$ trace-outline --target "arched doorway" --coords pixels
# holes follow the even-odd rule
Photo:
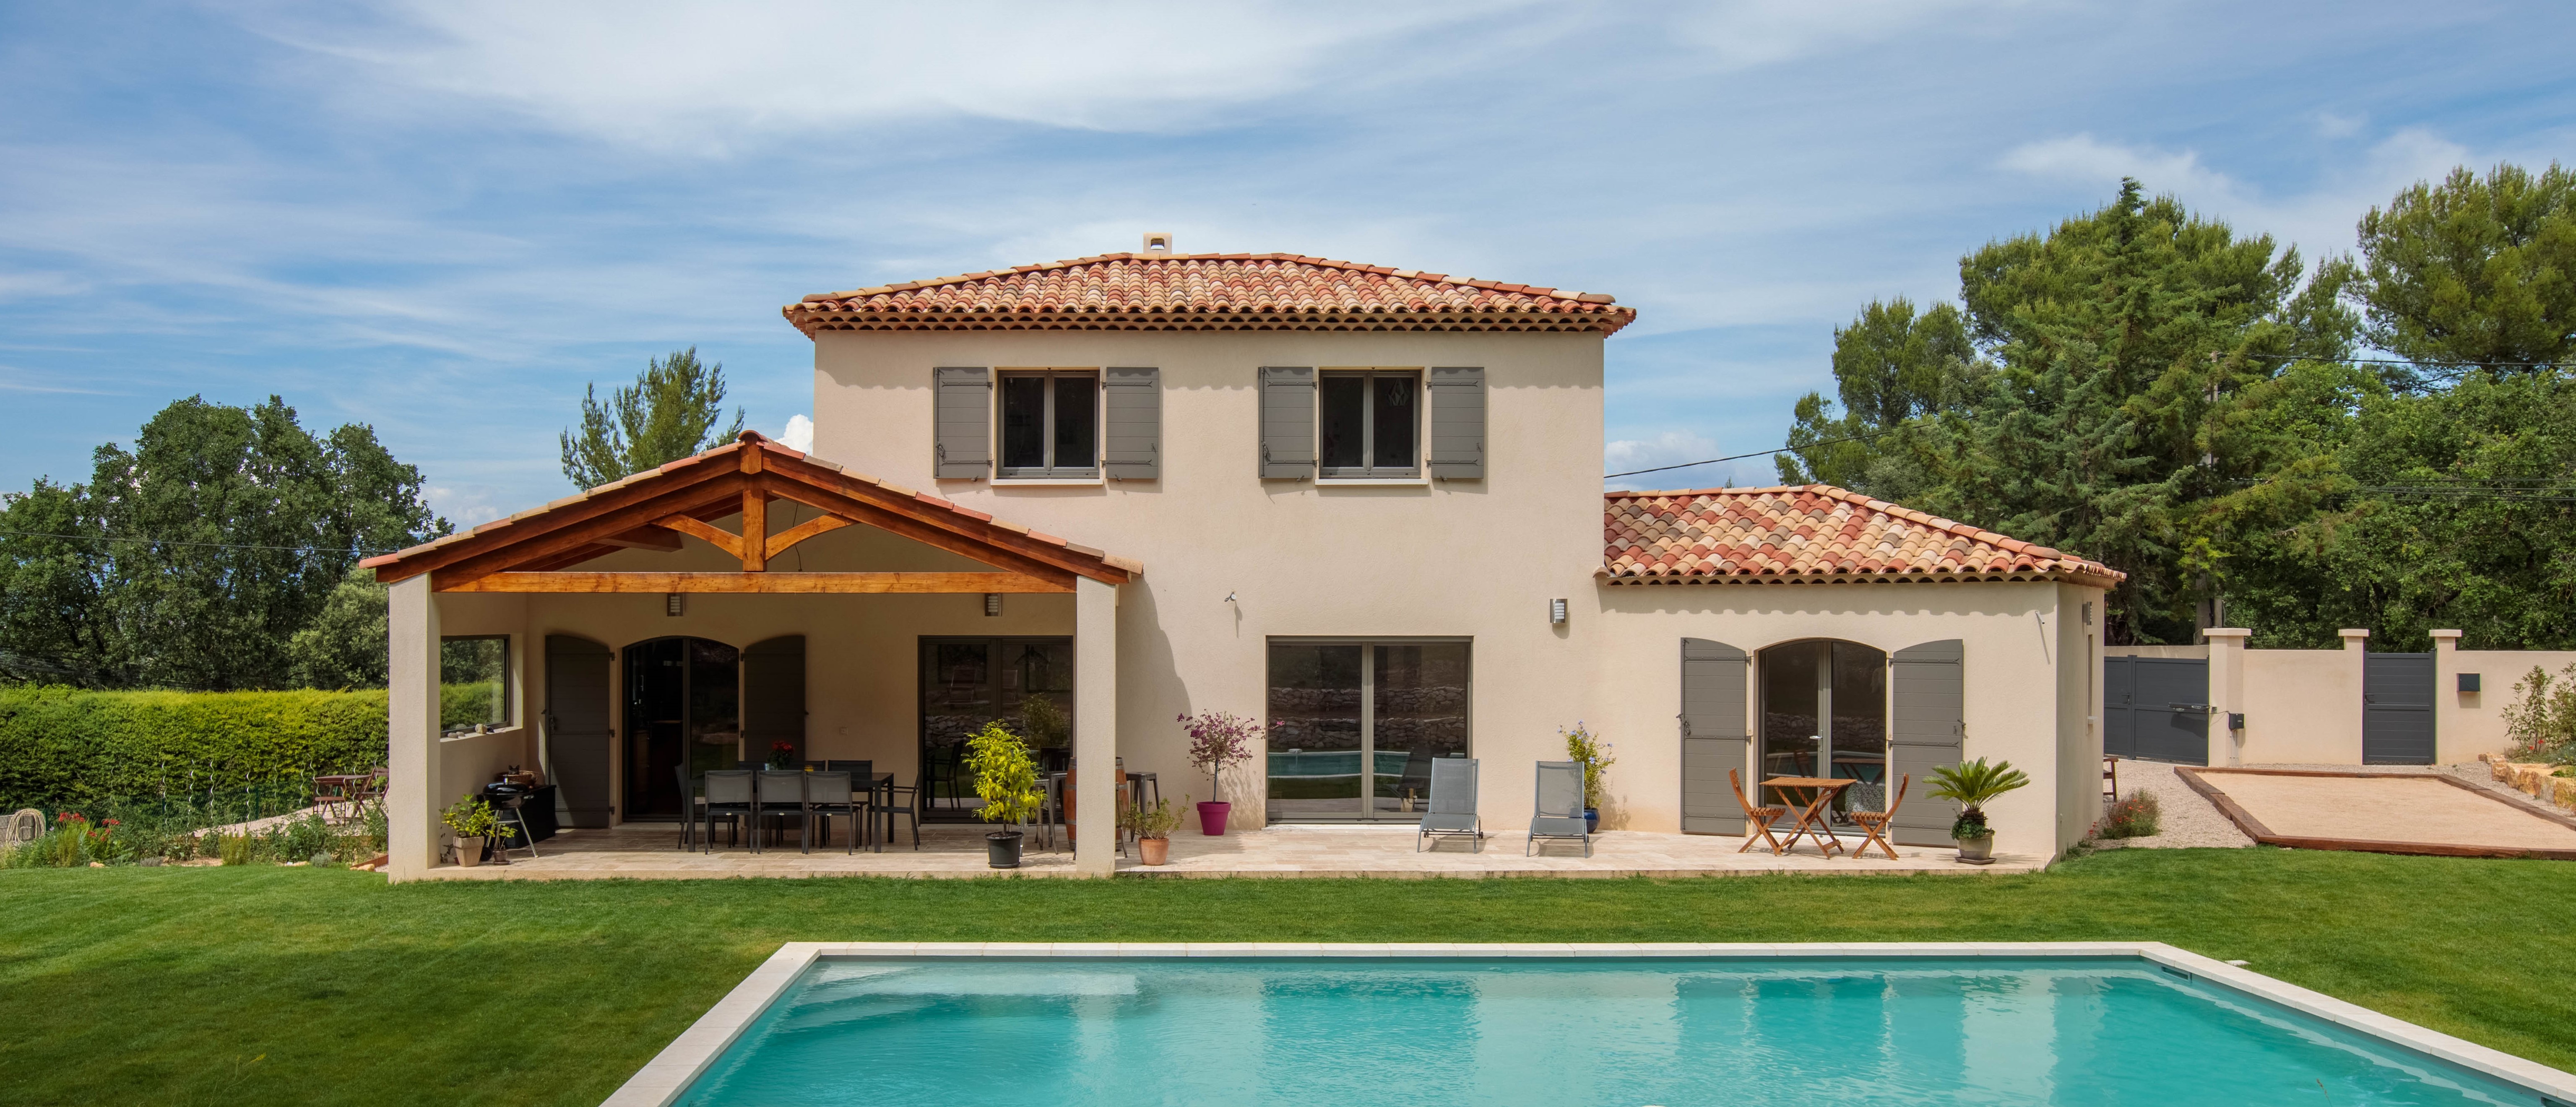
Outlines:
[[[1872,647],[1847,641],[1807,640],[1773,646],[1759,652],[1761,776],[1820,776],[1858,781],[1834,800],[1835,822],[1846,822],[1841,813],[1851,810],[1884,810],[1886,802],[1888,736],[1887,719],[1887,654]]]
[[[682,818],[684,798],[677,771],[684,766],[692,778],[712,769],[729,769],[744,756],[741,749],[739,650],[725,643],[701,638],[674,636],[640,641],[625,647],[625,821]]]

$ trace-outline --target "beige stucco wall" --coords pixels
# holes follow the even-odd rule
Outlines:
[[[817,343],[815,452],[853,469],[930,491],[978,511],[1144,562],[1143,578],[1120,589],[1118,743],[1129,767],[1158,771],[1168,798],[1209,798],[1186,764],[1176,715],[1207,709],[1265,715],[1266,641],[1272,636],[1459,637],[1473,639],[1473,742],[1485,764],[1482,793],[1489,821],[1526,824],[1533,761],[1557,755],[1555,729],[1581,716],[1589,662],[1579,635],[1548,624],[1547,600],[1572,598],[1580,611],[1600,561],[1601,337],[1550,334],[986,332],[915,334],[822,333]],[[1368,487],[1257,479],[1257,371],[1260,366],[1485,366],[1489,447],[1486,479]],[[938,366],[1155,366],[1161,370],[1163,446],[1160,480],[1065,487],[932,479],[932,369]],[[1233,792],[1239,824],[1258,825],[1258,797]]]
[[[2436,677],[2435,693],[2438,760],[2448,764],[2472,761],[2482,754],[2506,752],[2510,746],[2505,727],[2504,713],[2515,701],[2514,686],[2537,667],[2556,677],[2576,662],[2576,651],[2468,651],[2456,649],[2458,631],[2435,631]],[[2482,676],[2480,692],[2458,691],[2458,675],[2473,672]]]
[[[2211,761],[2215,764],[2317,763],[2362,764],[2363,652],[2359,638],[2340,650],[2238,650],[2243,658],[2242,708],[2247,721],[2233,761],[2224,755],[2225,718],[2216,717],[2211,728]]]
[[[1619,586],[1598,588],[1585,639],[1591,643],[1588,724],[1616,745],[1619,762],[1607,782],[1614,814],[1628,828],[1669,832],[1679,828],[1679,639],[1697,636],[1753,652],[1803,638],[1855,641],[1889,653],[1921,643],[1955,638],[1963,641],[1965,756],[2008,760],[2031,774],[2032,783],[1989,807],[2001,851],[2052,856],[2085,834],[2096,815],[2100,739],[2096,728],[2098,660],[2085,655],[2089,631],[2076,616],[2082,601],[2100,601],[2096,590],[2042,582],[1969,584]],[[1752,727],[1759,695],[1749,695],[1747,727]],[[1917,780],[1907,802],[1920,800],[1926,784]]]

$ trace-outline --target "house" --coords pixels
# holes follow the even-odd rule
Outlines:
[[[1991,807],[2003,851],[2051,856],[2081,837],[2098,813],[2097,611],[2117,573],[2103,565],[1827,487],[1603,493],[1603,344],[1635,317],[1608,296],[1288,255],[1184,255],[1159,236],[1147,250],[804,297],[783,314],[815,344],[815,436],[809,454],[746,433],[738,442],[370,563],[393,590],[393,871],[398,879],[440,863],[436,807],[512,765],[544,765],[574,826],[673,819],[683,809],[682,776],[788,747],[796,758],[862,759],[924,789],[931,817],[971,817],[956,743],[987,718],[1021,719],[1033,697],[1068,710],[1076,791],[1106,795],[1114,767],[1153,775],[1163,797],[1209,799],[1213,785],[1187,765],[1178,715],[1214,708],[1265,719],[1269,746],[1223,788],[1239,828],[1286,821],[1414,822],[1433,757],[1479,758],[1486,825],[1508,833],[1530,817],[1536,762],[1565,756],[1560,729],[1581,723],[1616,745],[1604,818],[1632,830],[1742,834],[1726,771],[1856,778],[1846,802],[1874,806],[1909,775],[1900,840],[1944,844],[1952,809],[1924,797],[1923,773],[1966,756],[2009,758],[2034,781]],[[487,717],[440,704],[441,666],[469,653],[507,675]],[[1083,835],[1076,866],[1110,871],[1108,836]]]

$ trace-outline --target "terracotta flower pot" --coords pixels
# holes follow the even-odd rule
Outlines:
[[[1169,857],[1170,842],[1168,838],[1143,838],[1138,841],[1142,864],[1149,866],[1161,866],[1168,863]]]
[[[456,839],[456,853],[459,865],[463,867],[477,867],[481,864],[483,849],[486,840],[481,837],[461,837]]]

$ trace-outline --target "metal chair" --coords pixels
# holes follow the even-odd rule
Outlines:
[[[860,825],[870,806],[868,802],[857,800],[853,793],[853,778],[849,772],[825,770],[806,773],[806,816],[809,821],[819,818],[821,822],[821,841],[828,847],[831,836],[831,820],[834,815],[847,815],[850,822],[844,853],[853,852],[860,836]]]
[[[1470,837],[1474,851],[1480,852],[1484,834],[1476,812],[1478,793],[1478,760],[1465,758],[1442,758],[1429,761],[1425,774],[1429,796],[1429,806],[1417,829],[1417,853],[1422,850],[1426,841],[1437,837],[1462,835]]]
[[[913,847],[917,852],[920,847],[920,808],[928,795],[927,788],[931,785],[926,768],[917,769],[915,785],[908,787],[897,784],[888,786],[888,801],[880,805],[872,804],[874,813],[881,813],[885,816],[884,834],[873,836],[875,852],[882,853],[885,839],[893,835],[895,817],[904,816],[911,820]]]
[[[759,770],[755,775],[758,814],[764,819],[794,814],[799,821],[800,851],[810,853],[810,820],[806,818],[809,800],[808,779],[812,774],[799,770],[770,770]],[[756,843],[762,828],[754,825],[753,836]]]
[[[1580,763],[1573,761],[1543,761],[1537,763],[1534,812],[1524,856],[1532,852],[1541,838],[1572,838],[1581,840],[1585,858],[1590,856],[1590,833],[1583,807],[1583,771]]]
[[[698,815],[694,783],[689,774],[688,765],[674,765],[682,812],[679,848],[685,850],[694,849]]]
[[[706,803],[703,809],[705,821],[705,849],[711,853],[714,848],[713,823],[720,817],[732,823],[737,844],[742,840],[746,822],[757,812],[755,774],[748,770],[712,770],[705,774]],[[757,853],[758,843],[756,826],[751,834],[751,848]]]

